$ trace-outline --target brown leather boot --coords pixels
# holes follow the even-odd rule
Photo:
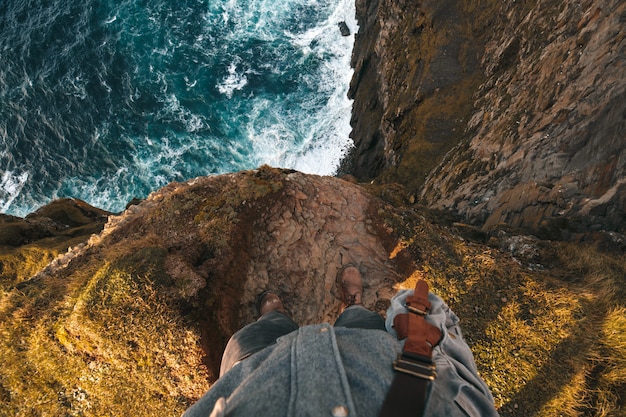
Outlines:
[[[339,288],[341,299],[344,304],[344,308],[354,305],[362,305],[362,295],[363,291],[362,276],[360,272],[356,266],[352,264],[347,264],[339,272],[337,278],[337,283]]]
[[[257,296],[257,308],[259,312],[259,316],[261,316],[272,311],[278,311],[282,313],[286,314],[286,311],[278,295],[270,291],[265,291]]]

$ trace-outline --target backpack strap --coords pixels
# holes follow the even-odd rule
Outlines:
[[[428,323],[425,319],[432,305],[428,300],[428,284],[421,279],[417,282],[413,295],[406,298],[406,307],[410,313],[406,314],[398,314],[394,319],[394,327],[400,340],[406,338],[403,351],[399,357],[393,364],[395,375],[378,417],[423,416],[429,383],[436,378],[435,366],[432,360],[432,350],[439,342],[441,338],[441,332],[439,328]]]

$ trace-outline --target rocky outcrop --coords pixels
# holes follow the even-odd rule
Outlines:
[[[94,233],[98,233],[103,227],[111,213],[91,206],[81,200],[68,198],[56,200],[23,218],[8,215],[0,214],[0,246],[17,247],[35,242],[42,239],[60,237],[63,241],[63,237],[82,236],[88,236]]]
[[[476,263],[483,262],[485,247],[458,249],[463,239],[428,221],[422,214],[391,205],[369,193],[363,186],[341,179],[263,167],[258,170],[194,179],[184,183],[173,183],[151,194],[146,200],[128,207],[122,214],[110,214],[104,230],[78,242],[65,235],[69,247],[53,259],[48,256],[17,277],[9,273],[9,264],[20,270],[24,264],[24,254],[43,249],[47,237],[10,248],[0,244],[0,354],[4,359],[0,377],[0,413],[14,414],[12,406],[57,416],[67,412],[89,415],[127,415],[131,409],[139,415],[178,414],[201,395],[215,379],[225,344],[234,331],[256,318],[255,298],[263,289],[278,291],[293,319],[300,324],[334,322],[341,308],[336,285],[336,273],[347,263],[357,264],[364,276],[364,306],[384,314],[398,285],[413,286],[416,278],[433,270],[474,273]],[[66,224],[93,213],[92,226],[102,224],[99,210],[65,199],[38,211]],[[491,318],[498,310],[489,306],[490,299],[459,304],[459,312],[481,305]],[[502,265],[521,268],[505,254],[494,254]],[[43,396],[55,399],[42,404],[37,400]],[[396,199],[388,189],[386,197]]]
[[[37,239],[20,246],[0,246],[0,414],[75,415],[179,415],[208,389],[217,376],[222,349],[233,332],[256,318],[255,298],[263,289],[278,291],[289,313],[300,325],[334,320],[341,309],[335,281],[338,270],[347,263],[356,263],[364,275],[364,305],[383,314],[396,288],[413,286],[418,278],[424,278],[461,318],[465,336],[473,348],[481,374],[492,388],[502,416],[531,415],[547,409],[562,410],[563,391],[566,402],[598,387],[613,396],[623,387],[598,383],[605,370],[617,369],[619,362],[599,356],[604,348],[603,326],[595,326],[623,295],[624,259],[614,259],[573,244],[549,244],[528,236],[513,236],[503,229],[490,235],[464,224],[442,225],[441,218],[427,210],[403,207],[403,187],[384,186],[384,201],[367,192],[381,190],[376,184],[364,186],[344,180],[264,167],[257,170],[195,179],[166,186],[118,215],[110,214],[104,230],[91,236],[69,234]],[[67,224],[69,211],[91,219],[94,225],[102,224],[98,210],[66,200],[39,210]],[[574,291],[555,277],[580,280],[592,277],[593,287]],[[596,404],[576,403],[581,410]],[[579,375],[592,375],[582,384]],[[574,256],[573,266],[562,260]],[[614,309],[618,320],[623,310]],[[63,237],[67,249],[60,250]]]
[[[545,237],[568,238],[573,233],[592,230],[626,231],[626,151],[626,99],[624,27],[626,4],[616,0],[553,3],[549,1],[484,2],[480,5],[470,1],[404,3],[379,1],[357,2],[363,32],[357,43],[354,57],[355,73],[351,93],[355,99],[354,134],[355,138],[354,171],[361,179],[379,176],[382,181],[397,181],[407,186],[409,193],[419,193],[421,203],[461,215],[464,220],[489,229],[499,224],[528,228]]]
[[[174,183],[152,194],[144,203],[130,207],[122,216],[112,217],[101,235],[92,238],[84,251],[89,252],[114,242],[146,242],[164,249],[164,268],[173,280],[177,298],[194,299],[211,283],[210,292],[225,291],[211,310],[225,334],[230,334],[243,323],[253,320],[256,314],[254,304],[256,295],[266,289],[299,288],[284,300],[285,307],[293,311],[294,319],[302,323],[330,321],[336,316],[339,306],[334,286],[337,271],[347,263],[356,263],[368,277],[368,285],[372,290],[365,293],[364,302],[368,307],[374,307],[380,295],[377,290],[397,282],[397,265],[389,260],[390,240],[379,214],[382,204],[358,185],[330,177],[308,176],[298,172],[275,170],[265,166],[259,170],[197,179],[184,184]],[[234,292],[237,297],[225,297]]]
[[[409,255],[397,249],[392,257],[396,241],[384,216],[393,216],[394,210],[365,191],[361,186],[343,180],[263,167],[255,171],[194,179],[186,183],[172,183],[116,216],[110,213],[102,231],[104,213],[76,200],[56,201],[24,219],[6,217],[0,227],[5,238],[0,244],[0,354],[4,362],[0,375],[0,414],[15,415],[18,409],[53,415],[131,415],[179,414],[206,390],[216,377],[223,348],[231,333],[256,318],[255,297],[266,288],[278,292],[295,320],[300,323],[333,322],[340,308],[335,282],[337,271],[347,263],[356,263],[365,276],[364,305],[385,312],[394,284],[412,273]],[[94,233],[90,238],[77,232],[89,227]],[[66,249],[57,250],[62,238]]]
[[[256,319],[255,298],[262,290],[271,289],[282,295],[283,301],[297,323],[333,322],[341,307],[335,283],[337,273],[344,264],[355,263],[367,278],[363,301],[366,306],[384,313],[389,303],[393,285],[411,273],[407,254],[389,256],[395,246],[392,230],[385,223],[383,215],[394,211],[358,185],[343,180],[263,167],[259,170],[197,179],[168,185],[118,215],[111,215],[103,231],[76,243],[66,235],[69,248],[53,259],[48,256],[30,269],[34,276],[18,277],[9,271],[11,265],[20,270],[26,252],[41,249],[41,239],[9,250],[0,244],[1,323],[0,352],[9,364],[0,374],[0,381],[28,372],[28,364],[36,355],[42,362],[37,365],[37,378],[28,379],[33,391],[10,385],[15,400],[25,404],[35,391],[71,396],[77,381],[71,371],[56,371],[69,361],[77,372],[93,376],[93,380],[79,382],[81,387],[100,403],[85,401],[81,406],[125,416],[112,410],[131,405],[108,403],[99,378],[111,381],[119,392],[138,383],[155,383],[128,395],[128,401],[141,403],[155,401],[171,413],[173,400],[180,411],[205,391],[209,381],[216,379],[223,346],[235,330]],[[84,213],[93,212],[83,203],[76,206],[63,201],[42,208],[37,218],[46,213],[59,221],[70,206]],[[65,405],[53,401],[47,409],[51,415],[62,414]],[[14,344],[25,338],[36,341],[29,348],[13,350]],[[149,396],[158,391],[172,399],[164,402]],[[40,325],[24,327],[20,317],[26,317]],[[39,352],[38,346],[46,346],[46,354]]]
[[[487,44],[482,63],[489,81],[480,88],[475,112],[467,127],[471,134],[469,142],[454,150],[428,180],[422,196],[431,206],[450,209],[487,228],[502,223],[529,228],[550,234],[553,229],[564,233],[588,230],[626,231],[626,60],[626,34],[623,29],[626,21],[626,3],[618,1],[599,1],[553,3],[540,1],[525,16],[511,9],[508,14],[510,25],[501,37],[491,39]]]

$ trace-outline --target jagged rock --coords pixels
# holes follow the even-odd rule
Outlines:
[[[434,207],[450,209],[488,229],[502,223],[538,231],[550,229],[568,229],[567,223],[578,225],[569,231],[626,230],[626,135],[626,88],[624,56],[626,43],[621,21],[626,13],[626,4],[618,1],[589,1],[579,4],[561,3],[557,6],[540,0],[527,15],[508,10],[509,32],[495,37],[486,44],[483,63],[489,81],[482,85],[477,97],[476,110],[468,126],[472,134],[468,145],[450,152],[445,161],[428,179],[421,197]]]
[[[351,34],[350,28],[348,26],[345,21],[342,21],[338,23],[338,26],[340,30],[341,35],[345,37],[346,36],[350,36]]]
[[[383,182],[399,182],[406,185],[413,194],[422,185],[426,176],[437,164],[440,158],[462,139],[465,124],[469,120],[474,100],[473,94],[482,80],[480,57],[484,37],[489,25],[494,5],[490,3],[426,0],[418,2],[391,0],[357,0],[356,5],[359,30],[355,37],[355,45],[351,64],[355,68],[348,95],[354,100],[351,124],[353,128],[351,135],[356,145],[340,170],[351,173],[364,181],[380,176]]]
[[[28,244],[41,239],[59,236],[88,236],[101,231],[110,213],[91,206],[83,201],[69,198],[56,200],[23,218],[0,214],[0,247],[4,245],[11,247],[16,247]]]
[[[461,215],[464,221],[488,230],[501,223],[524,228],[551,238],[568,238],[582,232],[601,230],[626,231],[626,188],[626,100],[624,20],[626,5],[618,0],[555,3],[543,0],[509,2],[362,0],[356,2],[359,24],[352,64],[355,70],[349,95],[354,98],[353,133],[356,147],[342,169],[365,181],[378,176],[382,182],[394,181],[406,185],[408,192],[418,194],[420,203]]]

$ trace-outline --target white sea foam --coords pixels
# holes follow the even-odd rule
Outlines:
[[[315,27],[301,34],[286,34],[294,45],[298,46],[306,54],[316,54],[325,61],[316,83],[319,87],[319,93],[329,97],[324,107],[314,114],[303,114],[308,118],[309,128],[303,130],[307,132],[299,146],[289,148],[285,142],[292,138],[278,127],[261,133],[269,136],[262,140],[255,138],[255,154],[266,157],[265,163],[296,169],[304,172],[322,175],[331,175],[335,173],[341,160],[353,145],[352,141],[349,137],[352,102],[347,98],[347,92],[353,71],[350,66],[350,61],[355,32],[358,28],[355,18],[355,8],[353,0],[342,0],[328,18]],[[341,21],[346,22],[351,31],[351,35],[346,37],[341,36],[338,26]],[[277,152],[277,155],[265,155],[269,152]]]
[[[194,17],[201,17],[199,26],[183,10],[158,1],[145,6],[134,1],[103,7],[104,14],[98,14],[97,23],[112,35],[102,38],[94,35],[95,46],[101,49],[93,56],[84,53],[69,62],[79,63],[82,56],[105,59],[93,66],[101,72],[88,71],[90,65],[79,65],[66,71],[60,83],[65,100],[79,105],[72,108],[83,121],[93,120],[96,124],[94,136],[90,139],[103,156],[84,161],[86,133],[71,138],[71,133],[84,130],[71,128],[72,117],[63,117],[67,127],[49,113],[41,114],[47,128],[69,142],[75,139],[77,152],[56,156],[51,146],[42,143],[39,149],[50,150],[49,156],[25,165],[19,161],[3,167],[14,172],[0,172],[0,210],[22,215],[56,197],[73,196],[116,212],[134,195],[141,197],[172,180],[182,180],[199,175],[252,168],[264,163],[324,175],[333,174],[351,142],[349,138],[351,105],[347,92],[352,74],[350,59],[354,36],[342,37],[337,24],[344,20],[354,34],[357,30],[353,0],[214,0],[189,7]],[[16,99],[21,102],[43,89],[50,98],[58,87],[41,81],[52,77],[54,66],[45,66],[40,80],[26,70],[16,85]],[[109,98],[97,111],[111,110],[111,118],[78,114],[83,100],[87,111],[93,94],[90,85]],[[11,137],[30,138],[35,136],[26,128],[31,112],[10,113],[14,127]],[[112,54],[128,55],[129,68],[117,68]],[[67,53],[81,52],[79,47],[88,41],[68,39]],[[46,171],[47,157],[60,170],[70,167],[68,172]],[[28,188],[34,181],[42,181],[42,187]],[[102,32],[89,30],[83,37]],[[30,165],[39,167],[27,174]],[[33,80],[38,82],[38,88],[33,90]],[[194,22],[193,30],[184,25]],[[115,71],[129,71],[121,75]]]
[[[334,174],[341,160],[352,144],[349,134],[352,102],[346,96],[352,74],[350,61],[355,32],[358,30],[354,0],[341,0],[337,3],[308,0],[287,0],[280,2],[269,0],[229,0],[210,4],[206,19],[208,27],[222,27],[226,44],[238,44],[243,39],[251,38],[275,48],[275,41],[290,43],[292,48],[302,51],[302,61],[315,54],[323,63],[317,74],[311,75],[302,74],[297,82],[308,85],[302,85],[298,104],[292,99],[285,103],[281,97],[271,98],[272,103],[258,96],[249,95],[250,109],[244,132],[252,147],[252,159],[255,164],[267,164],[296,169],[311,173],[326,175]],[[248,74],[250,69],[240,56],[234,56],[217,87],[218,91],[229,99],[233,98],[236,91],[243,91],[249,83]],[[324,13],[327,17],[313,27],[298,33],[298,24],[293,28],[293,32],[275,30],[284,26],[285,19],[294,19],[294,11],[333,8]],[[271,61],[260,65],[263,70],[281,76],[280,70]],[[351,35],[346,37],[340,35],[339,22],[345,22],[351,31]],[[326,103],[320,106],[319,97],[326,97]],[[311,88],[318,90],[310,93]]]
[[[248,82],[246,75],[244,74],[237,73],[237,62],[232,62],[228,69],[228,76],[224,78],[223,83],[217,86],[218,90],[221,94],[225,94],[229,99],[232,98],[233,92],[236,90],[240,90],[245,87]]]
[[[28,179],[29,175],[27,171],[17,175],[11,171],[4,171],[4,172],[0,181],[0,212],[4,213],[8,210],[14,200],[20,193]]]
[[[292,5],[302,0],[290,0],[279,2],[272,0],[231,0],[221,5],[223,24],[229,24],[234,26],[234,30],[228,36],[233,42],[253,34],[258,39],[265,41],[272,41],[276,39],[274,32],[274,28],[279,25],[284,17],[289,15]]]
[[[258,165],[264,164],[268,164],[272,166],[284,167],[288,166],[287,156],[292,149],[295,141],[294,133],[293,129],[287,128],[291,123],[283,109],[277,106],[274,102],[269,100],[257,99],[254,104],[254,107],[250,115],[250,120],[246,128],[248,137],[253,147],[254,151],[253,155]]]
[[[181,104],[176,95],[172,93],[166,96],[164,100],[164,105],[162,113],[162,117],[169,117],[183,124],[187,132],[191,133],[200,131],[208,128],[208,124],[205,120],[204,116],[195,114],[183,106]]]
[[[81,178],[71,177],[64,180],[62,186],[64,191],[63,195],[59,195],[57,190],[52,196],[52,200],[67,195],[87,201],[92,205],[107,211],[118,212],[123,210],[125,202],[119,200],[120,195],[127,196],[132,190],[128,185],[128,181],[129,177],[127,169],[121,168],[114,175],[99,179],[93,178]]]
[[[88,201],[91,205],[113,212],[118,212],[124,209],[125,204],[134,197],[143,197],[150,190],[155,190],[164,186],[175,179],[183,179],[174,167],[183,152],[181,149],[172,149],[164,138],[157,143],[161,146],[158,153],[145,155],[144,157],[134,156],[131,170],[126,167],[119,167],[115,173],[99,178],[81,178],[73,177],[65,179],[60,187],[61,193],[57,190],[51,197],[54,199],[68,195]],[[127,199],[122,201],[119,196],[123,196]]]

